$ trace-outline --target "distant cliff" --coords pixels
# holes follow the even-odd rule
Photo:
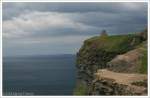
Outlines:
[[[98,83],[97,81],[99,81],[101,86],[102,86],[102,81],[100,82],[95,75],[98,71],[102,69],[106,69],[110,71],[118,73],[118,72],[129,73],[142,73],[146,74],[147,72],[147,31],[146,29],[138,33],[122,35],[112,35],[110,36],[105,33],[106,34],[102,34],[99,36],[93,37],[84,41],[84,43],[77,54],[77,58],[76,62],[77,67],[78,77],[77,85],[75,91],[75,95],[94,95],[92,94],[99,95],[133,95],[131,93],[127,91],[129,93],[121,93],[120,91],[120,94],[111,92],[111,93],[104,94],[106,88],[105,88],[103,92],[100,87],[96,89],[100,92],[95,94],[95,90],[91,88],[96,84],[93,83]],[[125,88],[121,91],[124,92]],[[106,79],[107,81],[110,79]]]

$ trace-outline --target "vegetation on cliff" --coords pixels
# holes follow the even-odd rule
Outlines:
[[[137,71],[130,70],[132,71],[129,72],[146,73],[147,73],[147,30],[144,30],[143,32],[123,35],[106,35],[108,34],[93,37],[89,39],[85,40],[83,46],[82,46],[77,54],[77,60],[76,62],[78,74],[78,81],[82,82],[82,83],[87,86],[83,88],[89,88],[91,84],[95,77],[94,78],[94,73],[96,73],[98,69],[102,69],[111,67],[110,64],[116,67],[114,67],[112,68],[117,69],[118,72],[122,72],[121,67],[125,66],[123,70],[126,69],[130,69],[130,66],[128,66],[132,63],[134,65],[139,65],[132,68]],[[122,60],[121,61],[117,60],[116,59],[117,55],[118,57],[119,55],[130,58],[130,56],[132,56],[136,55],[137,57],[130,62]],[[74,92],[79,91],[80,86],[77,85],[78,90],[77,88]],[[111,61],[114,59],[118,62],[113,63]],[[83,90],[81,91],[86,91],[82,88]],[[90,91],[86,90],[88,94],[88,92]],[[111,63],[109,64],[108,64],[110,61]],[[81,94],[82,93],[78,94],[81,95]],[[85,95],[85,94],[86,93],[82,94]]]

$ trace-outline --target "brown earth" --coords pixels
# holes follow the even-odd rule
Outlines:
[[[98,70],[98,73],[97,71],[96,75],[98,79],[105,78],[109,78],[114,80],[118,83],[120,84],[131,85],[131,83],[137,81],[141,81],[147,79],[147,75],[145,74],[141,74],[135,73],[137,74],[123,73],[119,73],[107,70],[108,69],[100,69],[102,70]]]

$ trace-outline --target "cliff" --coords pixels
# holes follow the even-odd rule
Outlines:
[[[75,92],[76,95],[93,95],[95,91],[94,88],[93,90],[95,84],[98,80],[101,85],[102,81],[101,81],[95,77],[95,74],[99,71],[97,70],[106,69],[113,72],[120,73],[126,73],[131,74],[129,73],[146,74],[147,72],[147,30],[145,30],[139,33],[130,34],[122,35],[112,35],[110,36],[105,34],[105,36],[102,35],[100,36],[93,37],[84,41],[84,43],[77,54],[77,58],[76,62],[78,74],[78,78],[77,85]],[[99,87],[100,92],[95,94],[102,95],[105,93],[99,93],[104,91]],[[124,93],[123,95],[132,95],[127,89],[126,91],[129,93]],[[116,82],[111,82],[119,85],[123,85],[125,84],[120,84]],[[116,81],[116,80],[109,78],[105,81],[112,80]],[[115,95],[117,93],[108,93],[111,95]],[[118,95],[122,95],[123,94],[119,91],[117,91],[121,93]],[[121,91],[125,92],[125,89]],[[133,81],[131,82],[135,82],[137,81]],[[120,88],[121,89],[121,86],[119,86]],[[95,82],[94,82],[92,81],[97,81]]]

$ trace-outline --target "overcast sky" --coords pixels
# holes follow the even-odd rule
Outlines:
[[[135,32],[139,31],[143,29],[147,26],[147,3],[3,3],[3,56],[24,55],[45,55],[52,54],[75,54],[81,46],[84,40],[93,36],[99,35],[100,31],[104,29],[110,34],[125,34],[131,32]]]

